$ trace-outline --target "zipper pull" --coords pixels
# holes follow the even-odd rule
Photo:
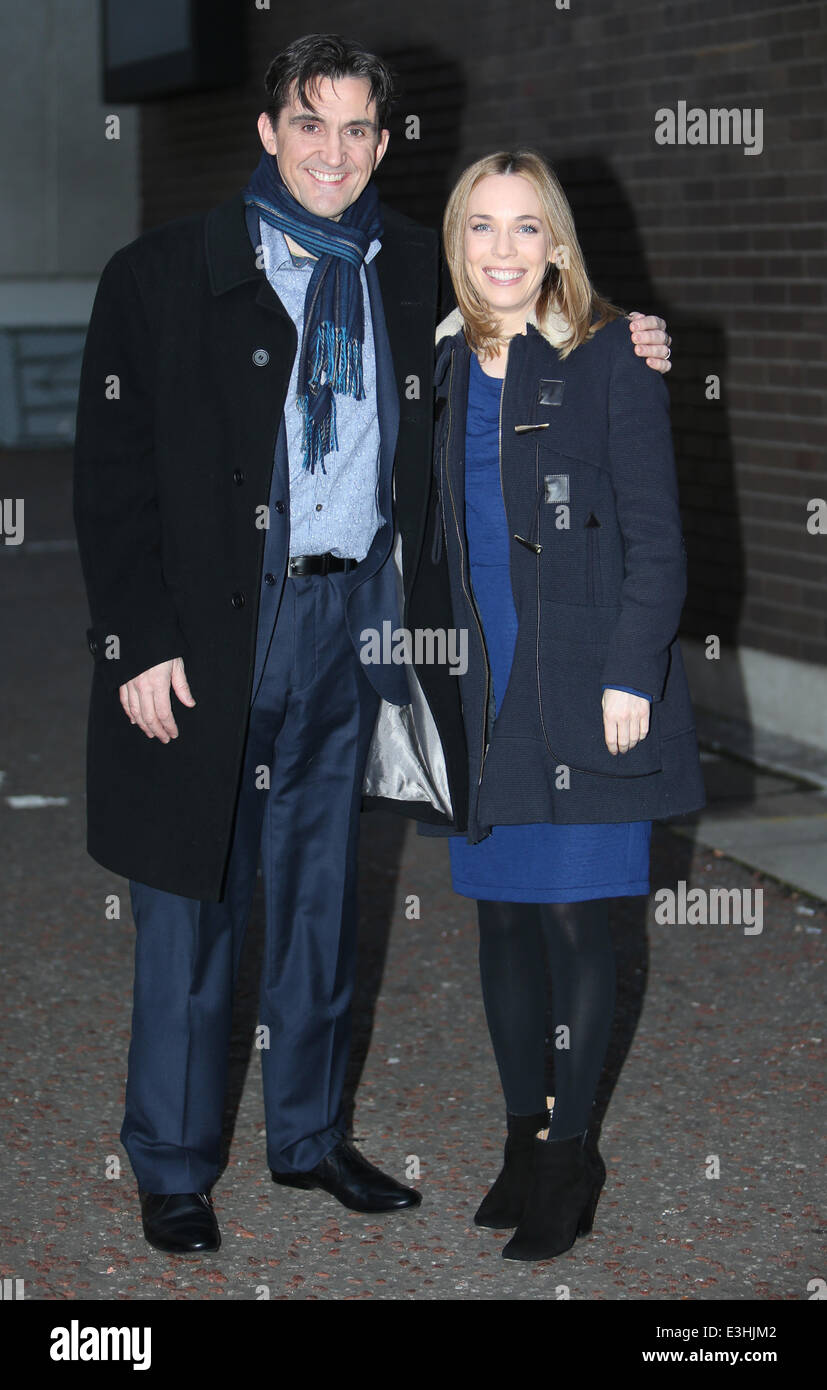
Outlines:
[[[538,555],[542,552],[542,545],[537,543],[532,542],[515,533],[513,538],[520,543],[533,551]]]
[[[536,430],[549,428],[549,422],[538,423],[518,425],[514,425],[514,432],[520,434]]]

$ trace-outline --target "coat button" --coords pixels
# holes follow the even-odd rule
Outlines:
[[[269,352],[262,348],[257,348],[252,355],[252,361],[257,366],[263,366],[267,365],[270,359]]]
[[[283,514],[285,511],[285,504],[283,500],[278,500],[274,505],[276,513]]]
[[[244,480],[244,474],[242,470],[237,467],[232,474],[232,478],[235,485],[240,486]]]
[[[245,603],[245,598],[243,593],[239,592],[235,592],[232,596],[231,601],[232,606],[236,609],[239,609],[243,607]]]
[[[275,577],[272,573],[268,572],[264,576],[265,583],[270,586],[274,585],[276,581]]]

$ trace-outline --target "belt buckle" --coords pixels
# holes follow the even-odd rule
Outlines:
[[[289,557],[288,564],[288,576],[300,576],[304,570],[297,568],[303,560],[311,560],[315,563],[307,572],[326,576],[335,569],[347,572],[355,567],[357,562],[351,558],[340,560],[330,552],[311,556],[297,556]]]

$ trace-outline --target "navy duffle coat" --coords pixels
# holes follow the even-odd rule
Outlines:
[[[565,359],[532,322],[510,342],[500,417],[501,480],[510,538],[511,580],[519,628],[509,682],[496,719],[483,632],[472,593],[464,520],[464,433],[471,354],[461,326],[439,342],[436,376],[439,415],[435,443],[438,518],[449,569],[454,623],[468,629],[468,669],[459,679],[468,756],[467,835],[475,843],[496,824],[613,822],[667,818],[702,808],[705,798],[693,713],[677,632],[686,592],[686,563],[665,381],[635,354],[625,318],[605,325]],[[602,686],[632,687],[652,696],[649,734],[627,753],[611,755],[604,740]],[[455,826],[462,826],[464,807],[455,805]]]

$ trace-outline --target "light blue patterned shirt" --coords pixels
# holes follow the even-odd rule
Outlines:
[[[297,349],[290,379],[284,413],[289,469],[290,525],[289,555],[333,554],[363,560],[383,519],[378,507],[380,437],[376,385],[376,360],[367,280],[363,264],[360,272],[365,308],[365,327],[362,353],[365,400],[337,394],[335,398],[338,450],[324,456],[325,473],[317,464],[314,474],[302,467],[302,418],[296,400],[299,354]],[[299,347],[302,341],[305,296],[314,261],[296,265],[280,230],[259,219],[259,233],[267,279],[296,326]],[[364,261],[369,262],[380,249],[381,242],[373,240]]]

